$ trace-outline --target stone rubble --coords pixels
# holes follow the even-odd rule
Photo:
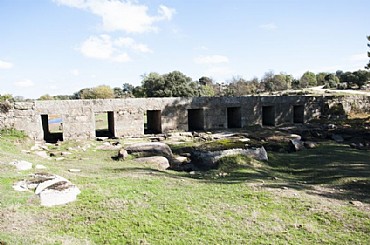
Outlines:
[[[13,185],[13,189],[17,191],[34,191],[34,193],[40,197],[40,201],[42,206],[50,206],[63,205],[76,200],[77,199],[77,195],[81,193],[78,187],[72,184],[70,181],[63,177],[56,175],[45,173],[36,173],[30,175],[27,179],[19,181]]]

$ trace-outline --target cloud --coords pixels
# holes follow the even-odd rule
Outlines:
[[[0,61],[0,69],[11,69],[14,65],[10,62],[5,61],[1,60]]]
[[[108,35],[101,35],[99,36],[91,36],[86,40],[83,42],[80,49],[81,53],[87,57],[101,59],[110,59],[113,53],[113,49],[110,36]]]
[[[109,35],[104,34],[97,36],[91,36],[81,44],[80,51],[84,56],[91,58],[106,60],[110,60],[116,62],[126,62],[131,60],[127,53],[121,50],[120,45],[116,45],[116,41],[114,41]]]
[[[147,45],[139,43],[136,43],[134,39],[127,37],[125,38],[119,38],[114,41],[114,44],[119,47],[125,47],[130,48],[136,51],[138,51],[144,53],[150,53],[153,51],[147,47]]]
[[[14,83],[15,86],[21,88],[29,88],[35,86],[34,82],[30,81],[32,80],[27,79],[23,79],[23,80],[18,81]]]
[[[270,23],[259,25],[259,28],[264,30],[271,31],[278,29],[278,26],[274,23],[272,22]]]
[[[143,33],[151,31],[157,31],[158,29],[154,24],[157,22],[167,20],[171,20],[176,11],[175,9],[162,5],[160,5],[157,11],[157,15],[149,15],[147,6],[139,4],[135,1],[128,1],[112,0],[108,1],[100,0],[54,0],[57,4],[80,9],[86,10],[102,18],[102,26],[105,31],[124,31],[128,33]]]
[[[229,61],[228,57],[221,55],[211,55],[207,56],[199,56],[195,58],[194,57],[194,62],[198,64],[215,64],[224,63],[228,63]]]

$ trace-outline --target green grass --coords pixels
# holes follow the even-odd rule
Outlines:
[[[352,206],[348,201],[353,197],[366,205],[370,203],[369,194],[365,189],[357,195],[358,189],[344,189],[344,185],[363,183],[369,190],[369,152],[353,150],[345,146],[334,144],[322,144],[316,149],[287,154],[279,153],[271,153],[269,162],[261,162],[240,156],[227,157],[221,160],[218,169],[206,172],[191,173],[170,171],[159,171],[132,161],[114,161],[110,158],[117,152],[95,150],[96,142],[64,142],[57,150],[63,150],[69,147],[92,145],[87,151],[78,150],[61,162],[44,160],[31,155],[20,153],[22,145],[17,144],[17,140],[2,136],[0,140],[0,162],[5,162],[10,158],[24,159],[47,166],[47,171],[68,178],[82,190],[77,201],[68,205],[48,208],[40,207],[38,199],[30,192],[19,193],[12,190],[11,183],[25,177],[30,172],[18,173],[10,166],[1,164],[0,175],[0,240],[12,244],[370,244],[370,217],[367,209]],[[330,195],[324,192],[314,193],[314,187],[342,188],[344,191]],[[224,141],[213,144],[216,149],[232,143]],[[83,171],[77,173],[67,172],[69,168],[78,168]],[[181,152],[181,145],[175,150]],[[183,147],[192,147],[188,143]]]

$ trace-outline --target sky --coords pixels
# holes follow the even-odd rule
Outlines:
[[[0,96],[7,93],[28,98],[37,98],[43,95],[70,95],[82,89],[104,85],[122,88],[122,83],[129,83],[136,86],[141,84],[143,75],[155,72],[162,74],[177,70],[190,77],[195,81],[204,76],[210,77],[216,82],[228,82],[234,77],[242,77],[246,79],[257,77],[261,78],[265,72],[272,71],[276,74],[283,72],[298,78],[306,71],[319,72],[352,71],[364,68],[368,61],[367,54],[368,49],[366,36],[370,35],[370,1],[364,0],[169,0],[0,0]]]

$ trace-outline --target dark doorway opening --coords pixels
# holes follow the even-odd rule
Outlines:
[[[55,143],[59,141],[63,141],[63,124],[61,115],[55,115],[57,114],[49,115],[46,114],[41,116],[42,125],[44,137],[43,138],[46,142],[51,143]]]
[[[114,113],[111,111],[107,111],[109,112],[103,112],[95,113],[95,123],[96,137],[107,137],[111,138],[115,137]]]
[[[241,108],[239,107],[230,107],[228,108],[227,109],[227,127],[230,128],[241,128]]]
[[[262,106],[262,125],[267,126],[275,126],[275,107],[273,106]]]
[[[294,105],[293,108],[293,123],[302,123],[300,124],[304,123],[304,106],[302,105]]]
[[[188,127],[189,131],[204,130],[204,110],[202,109],[188,109]]]
[[[161,110],[147,110],[146,113],[146,120],[144,120],[144,134],[155,134],[162,133],[161,116]]]

